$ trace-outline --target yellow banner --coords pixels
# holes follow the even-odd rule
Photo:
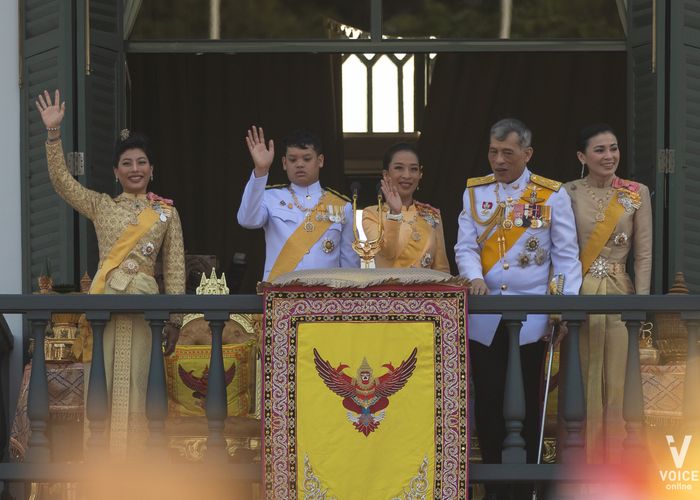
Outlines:
[[[320,323],[299,324],[297,342],[297,396],[296,407],[297,479],[299,498],[304,498],[311,478],[329,496],[346,500],[373,498],[377,499],[403,497],[403,490],[409,491],[412,479],[419,478],[428,483],[426,498],[432,498],[435,475],[435,408],[434,325],[429,322],[420,322]]]
[[[625,211],[623,206],[618,200],[616,196],[613,196],[608,205],[605,212],[605,217],[603,221],[597,223],[581,251],[582,273],[585,275],[594,261],[598,256],[612,234],[618,222]]]
[[[174,416],[204,416],[211,349],[211,345],[178,345],[173,355],[165,357],[169,407],[169,415]],[[240,344],[227,344],[223,346],[223,355],[228,411],[228,416],[243,416],[249,413],[254,391],[255,340]]]

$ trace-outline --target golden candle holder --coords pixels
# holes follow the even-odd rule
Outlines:
[[[357,226],[357,190],[353,194],[353,231],[355,239],[352,244],[352,248],[359,256],[361,260],[361,269],[375,269],[375,264],[374,259],[381,249],[381,245],[383,237],[383,223],[382,200],[381,194],[377,194],[378,202],[379,225],[377,238],[372,240],[361,240]]]

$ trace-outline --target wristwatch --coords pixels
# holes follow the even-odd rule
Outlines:
[[[403,221],[403,213],[397,214],[386,213],[388,214],[386,216],[387,220],[399,221],[399,222]]]

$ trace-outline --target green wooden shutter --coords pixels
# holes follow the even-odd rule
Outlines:
[[[683,271],[692,294],[700,292],[700,11],[696,2],[670,0],[670,18],[666,24],[670,34],[669,89],[669,148],[675,150],[675,172],[669,175],[669,258],[668,262],[670,277],[677,271]]]
[[[21,33],[23,46],[22,63],[21,114],[21,147],[23,254],[23,287],[26,293],[37,289],[37,279],[48,261],[55,283],[73,282],[75,278],[74,233],[75,216],[73,210],[55,194],[50,183],[47,170],[44,145],[46,132],[34,104],[37,95],[45,89],[52,90],[59,87],[67,104],[67,114],[62,125],[62,134],[65,151],[72,151],[74,144],[75,103],[73,97],[73,25],[71,1],[62,0],[28,0],[21,3],[23,18]]]
[[[85,105],[81,107],[78,129],[78,141],[80,150],[85,152],[85,176],[80,180],[91,189],[115,195],[115,186],[112,161],[114,142],[120,128],[124,106],[123,74],[124,60],[122,31],[123,27],[122,14],[123,2],[118,0],[89,0],[90,18],[90,51],[85,50],[85,0],[78,0],[78,19],[77,82],[79,100]],[[87,271],[94,276],[99,257],[97,242],[92,222],[80,218],[80,273]]]
[[[665,86],[664,31],[664,0],[656,1],[657,17],[654,23],[654,0],[627,0],[628,42],[627,70],[628,76],[628,113],[629,141],[626,161],[628,176],[647,185],[652,193],[652,202],[654,214],[654,240],[652,290],[656,293],[662,293],[667,273],[667,249],[664,244],[664,236],[666,228],[666,210],[665,206],[666,176],[657,170],[657,149],[665,147],[665,103],[664,92]],[[656,47],[653,43],[653,30],[657,30]]]

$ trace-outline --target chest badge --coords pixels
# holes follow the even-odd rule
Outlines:
[[[321,245],[322,251],[327,254],[331,253],[335,248],[335,243],[330,239],[326,238],[322,241]]]

